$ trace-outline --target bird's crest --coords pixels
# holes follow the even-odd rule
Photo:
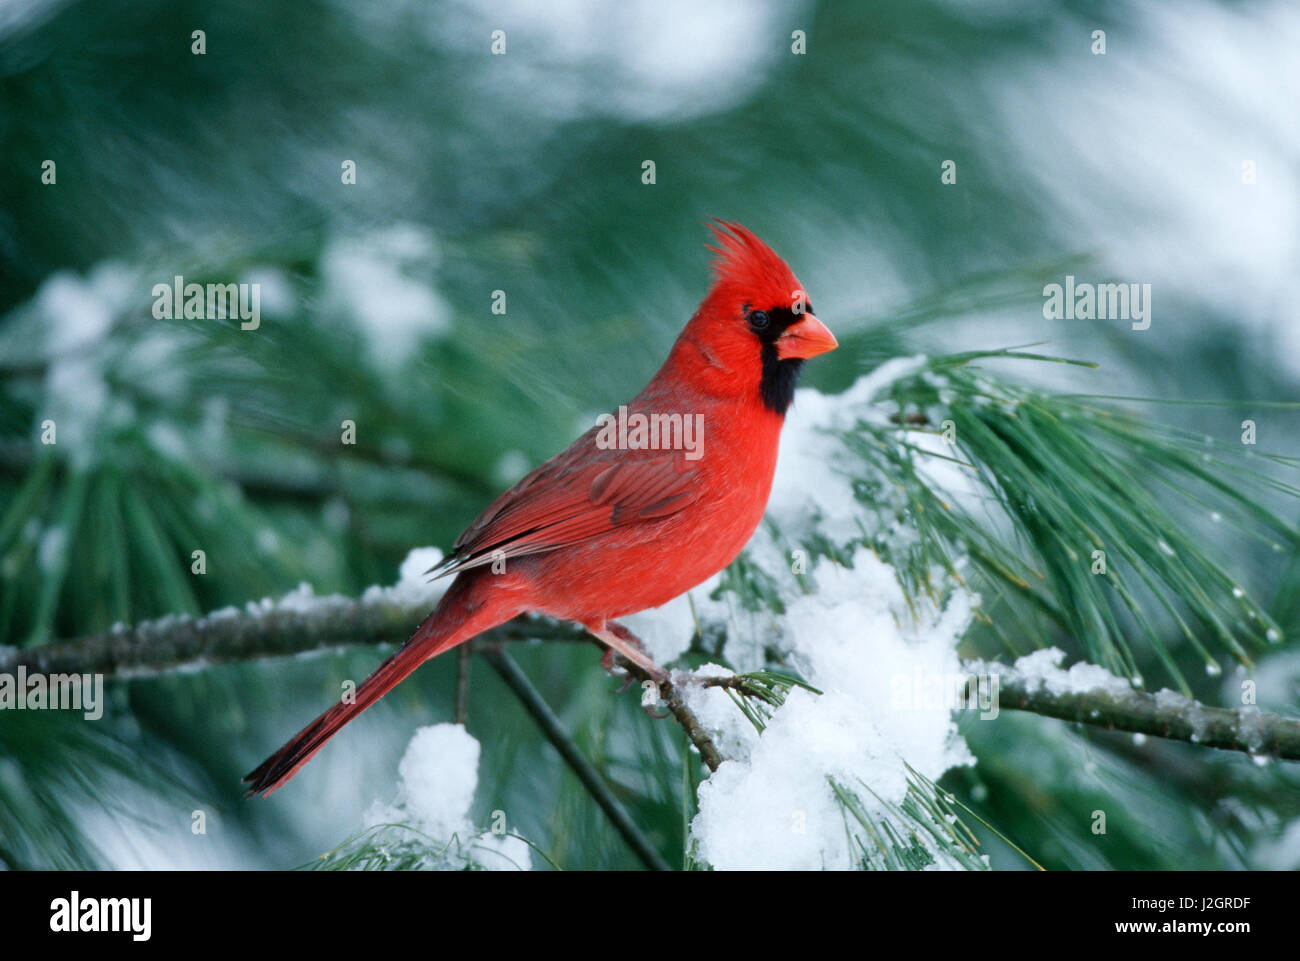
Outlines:
[[[716,285],[732,286],[753,291],[769,289],[780,291],[785,298],[798,283],[788,265],[763,241],[742,225],[714,218],[707,226],[714,235],[716,245],[706,245],[715,255],[712,265]]]

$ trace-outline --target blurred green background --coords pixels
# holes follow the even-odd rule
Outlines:
[[[1053,389],[1216,401],[1296,400],[1300,373],[1299,12],[1292,3],[635,2],[122,2],[110,5],[42,0],[0,7],[0,644],[44,643],[168,613],[200,612],[312,584],[319,594],[390,583],[410,547],[449,544],[494,494],[640,389],[707,287],[705,217],[740,220],[787,258],[845,348],[808,369],[806,384],[837,391],[890,355],[1051,342],[1052,353],[1101,361],[1101,371],[1028,371]],[[270,804],[240,801],[237,778],[377,661],[374,649],[225,668],[111,685],[107,716],[90,731],[80,721],[0,717],[0,862],[8,866],[289,866],[307,861],[353,832],[370,801],[390,795],[399,754],[417,725],[450,719],[455,663],[433,662],[343,734]],[[1145,746],[1020,715],[968,735],[982,763],[949,785],[1048,867],[1297,867],[1300,857],[1293,775],[1182,745]],[[497,808],[564,867],[628,867],[637,864],[499,681],[480,665],[474,672],[468,728],[484,745],[476,819]],[[681,735],[644,717],[597,666],[592,649],[522,648],[517,658],[674,864],[682,859]],[[262,326],[153,318],[151,288],[179,274],[194,282],[260,282]],[[1043,319],[1042,287],[1065,278],[1152,284],[1153,323]],[[1269,451],[1300,454],[1294,412],[1245,406],[1152,408],[1161,419],[1218,437],[1251,416]],[[1097,793],[1123,796],[1132,821],[1100,846],[1060,811]],[[1295,709],[1300,663],[1278,656],[1274,705]],[[1245,569],[1273,573],[1279,558],[1239,546]],[[59,422],[57,454],[37,443],[46,416]],[[190,835],[189,811],[213,811],[207,837]],[[1298,599],[1281,592],[1275,616],[1294,625]],[[206,550],[209,574],[189,575],[192,548]],[[355,448],[337,443],[344,418],[359,425]],[[506,54],[491,54],[493,30],[505,31]],[[806,31],[806,53],[792,53],[792,31]],[[996,866],[1024,864],[995,846]]]

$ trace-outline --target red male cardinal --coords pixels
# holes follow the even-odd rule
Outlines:
[[[457,576],[441,600],[408,641],[356,689],[354,702],[334,705],[245,778],[249,793],[267,796],[286,783],[333,735],[427,660],[529,610],[580,623],[600,641],[656,679],[666,676],[615,618],[662,605],[712,576],[736,558],[760,522],[769,496],[777,456],[779,434],[803,360],[836,348],[836,339],[814,315],[801,286],[786,263],[747,228],[719,220],[710,227],[717,239],[714,283],[655,376],[626,409],[629,422],[634,415],[702,415],[702,448],[691,451],[610,446],[596,426],[504,493],[458,538],[450,555],[436,570]]]

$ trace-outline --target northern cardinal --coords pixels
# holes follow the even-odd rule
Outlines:
[[[245,778],[249,795],[267,796],[286,783],[334,734],[426,661],[526,611],[575,622],[654,679],[666,676],[615,618],[662,605],[712,576],[737,557],[763,517],[776,465],[779,434],[803,361],[838,346],[831,332],[815,317],[800,284],[786,263],[747,228],[720,220],[709,226],[715,237],[714,283],[656,374],[626,409],[627,424],[635,414],[702,416],[702,442],[696,450],[628,449],[639,439],[631,431],[620,449],[598,425],[501,495],[457,540],[451,553],[432,573],[457,575],[442,599],[410,639],[355,690],[355,701],[334,705]]]

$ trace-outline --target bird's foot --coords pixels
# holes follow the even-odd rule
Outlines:
[[[603,619],[582,624],[584,628],[609,648],[602,660],[602,667],[611,672],[616,663],[615,654],[631,666],[630,677],[635,675],[661,686],[668,681],[668,672],[658,665],[645,653],[643,644],[632,632],[622,625]]]
[[[627,628],[614,622],[603,621],[584,624],[585,628],[608,647],[601,661],[602,667],[610,674],[616,676],[622,675],[625,682],[618,693],[625,693],[636,679],[640,678],[643,691],[641,706],[650,718],[661,719],[671,715],[657,710],[662,698],[662,690],[669,682],[668,672],[656,664],[645,652],[643,643]]]
[[[610,676],[621,679],[623,683],[618,692],[620,694],[625,693],[635,680],[634,675],[618,662],[617,653],[613,648],[608,648],[601,657],[601,666]]]

